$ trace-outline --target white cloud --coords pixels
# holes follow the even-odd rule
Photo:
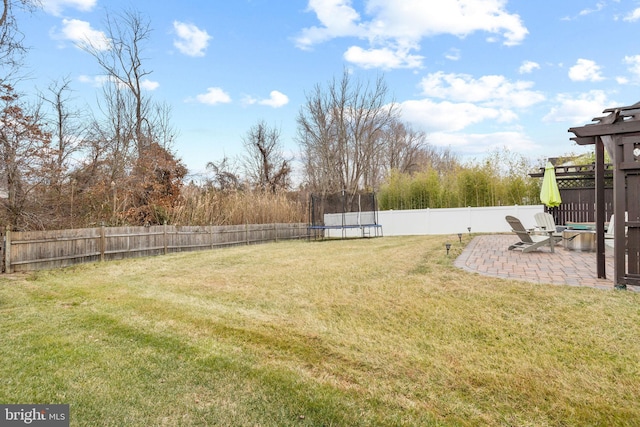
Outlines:
[[[145,79],[141,81],[141,87],[146,90],[151,91],[155,90],[160,86],[159,82],[152,81],[147,79]]]
[[[110,44],[109,40],[103,32],[92,28],[89,22],[73,19],[63,19],[62,23],[61,38],[72,41],[77,46],[89,46],[97,50],[107,50],[110,48]]]
[[[591,122],[593,118],[601,116],[604,109],[616,104],[615,101],[608,100],[606,92],[598,90],[594,90],[575,96],[568,94],[559,94],[555,100],[555,105],[543,119],[546,122],[569,122],[572,126],[577,126]]]
[[[606,5],[606,3],[601,1],[596,4],[595,8],[590,8],[584,9],[579,12],[579,16],[585,16],[590,14],[599,12],[599,11],[603,10]]]
[[[40,0],[41,5],[43,10],[48,13],[55,16],[60,16],[62,12],[65,8],[73,8],[85,12],[92,10],[95,6],[98,0]]]
[[[520,44],[529,32],[517,14],[508,13],[504,8],[506,2],[502,0],[444,0],[439,2],[436,14],[432,3],[421,0],[366,0],[364,11],[370,19],[365,21],[352,5],[351,0],[309,0],[308,10],[315,13],[321,25],[303,29],[295,41],[298,48],[309,49],[314,45],[337,37],[355,37],[368,40],[370,46],[364,47],[353,46],[345,54],[346,59],[364,67],[396,68],[403,67],[420,67],[422,57],[409,53],[420,48],[419,43],[423,38],[446,34],[454,35],[461,38],[478,31],[488,32],[493,40],[503,39],[503,44],[508,46]]]
[[[457,61],[461,59],[461,53],[459,49],[453,48],[452,48],[444,55],[446,59],[453,61]]]
[[[218,87],[210,87],[205,94],[200,94],[196,96],[195,101],[203,104],[214,105],[222,103],[231,103],[231,97],[222,89]]]
[[[391,69],[400,68],[416,68],[421,66],[423,57],[416,55],[412,55],[405,51],[392,50],[388,48],[374,49],[365,50],[357,46],[351,46],[344,54],[345,60],[366,69],[373,68]]]
[[[623,60],[624,63],[628,65],[628,70],[633,74],[634,80],[639,80],[640,82],[640,55],[635,55],[633,56],[625,56]]]
[[[195,57],[204,56],[206,48],[208,47],[209,41],[212,37],[204,30],[199,29],[196,25],[175,21],[174,21],[173,24],[177,37],[174,41],[174,46],[182,53],[186,55]]]
[[[517,125],[518,111],[526,109],[545,100],[544,95],[531,89],[534,83],[525,81],[509,81],[505,76],[491,75],[475,78],[466,74],[448,74],[441,71],[424,76],[420,84],[424,98],[402,102],[399,106],[404,120],[429,133],[429,142],[445,146],[473,146],[480,152],[485,152],[490,147],[498,148],[503,147],[526,150],[536,146],[530,140],[520,133],[511,131],[485,134],[465,134],[460,132],[472,126],[483,125],[502,127],[508,125],[512,129]]]
[[[640,20],[640,8],[637,8],[635,9],[624,17],[623,20],[629,22],[635,22],[639,20]]]
[[[514,152],[539,152],[540,146],[533,141],[526,135],[520,132],[510,131],[505,132],[483,133],[475,133],[471,134],[459,133],[429,133],[429,143],[436,146],[445,147],[450,147],[457,152],[467,154],[482,154],[494,150],[500,150],[505,148]]]
[[[248,95],[247,95],[243,97],[241,101],[244,106],[252,105],[256,105],[254,104],[258,103],[258,99]]]
[[[631,56],[625,56],[622,62],[627,65],[627,69],[631,76],[617,76],[615,79],[618,84],[623,85],[633,84],[636,85],[640,84],[640,55],[635,55]]]
[[[80,75],[78,79],[81,83],[89,84],[95,87],[101,87],[110,82],[115,83],[122,88],[126,88],[122,82],[118,81],[112,77],[106,75],[90,76],[84,75]],[[160,86],[159,82],[152,81],[147,79],[143,79],[140,83],[142,89],[150,91],[156,90]]]
[[[356,36],[360,36],[365,34],[363,30],[358,24],[360,17],[358,13],[352,8],[350,0],[309,0],[307,11],[315,12],[318,19],[322,25],[321,27],[312,27],[303,29],[300,36],[297,37],[295,41],[297,46],[302,49],[307,49],[314,45],[336,37]]]
[[[586,59],[582,59],[578,59],[577,63],[569,69],[569,78],[573,81],[589,81],[593,82],[605,80],[601,73],[601,67],[594,61]]]
[[[269,106],[275,108],[279,108],[289,103],[289,98],[284,94],[276,90],[270,92],[270,98],[266,99],[257,99],[250,96],[245,96],[242,100],[243,105],[256,105],[254,104]]]
[[[541,93],[531,90],[534,82],[523,81],[509,82],[506,77],[499,75],[487,75],[475,80],[472,76],[465,74],[446,74],[442,72],[430,74],[423,78],[420,84],[424,95],[459,102],[465,102],[480,103],[485,106],[503,108],[526,108],[546,99]]]
[[[366,10],[374,16],[369,27],[370,32],[376,36],[389,38],[406,39],[416,41],[423,37],[445,34],[464,37],[477,31],[481,31],[504,37],[504,45],[516,45],[521,43],[528,33],[528,31],[517,14],[510,14],[504,8],[506,2],[497,0],[488,1],[484,0],[460,0],[456,1],[444,0],[438,3],[437,13],[434,13],[434,4],[421,0],[396,0],[392,2],[387,0],[368,0]]]
[[[410,100],[402,102],[400,106],[402,113],[403,119],[429,132],[454,132],[459,131],[469,126],[480,123],[486,120],[495,120],[503,122],[514,120],[516,117],[514,113],[494,108],[482,107],[469,102],[455,103],[447,101],[439,102],[435,102],[429,99],[423,99],[421,100]]]
[[[503,76],[495,75],[483,76],[477,79],[465,74],[447,74],[442,71],[425,76],[420,83],[424,99],[403,101],[399,106],[404,120],[429,133],[430,143],[434,134],[438,134],[442,141],[447,140],[446,145],[455,145],[450,138],[462,138],[461,140],[469,141],[474,139],[457,133],[469,127],[487,122],[502,126],[515,123],[519,119],[518,112],[546,100],[543,94],[532,90],[533,83],[524,81],[512,82]],[[514,142],[501,140],[491,142],[497,147],[516,147]],[[516,139],[523,142],[524,136]],[[526,146],[532,146],[531,142],[527,141]],[[484,144],[483,151],[488,147]]]
[[[538,63],[531,61],[523,61],[523,62],[519,68],[519,73],[522,74],[527,74],[532,73],[535,69],[540,69],[540,65]]]
[[[284,94],[276,90],[270,92],[270,98],[263,100],[257,102],[261,105],[269,106],[274,108],[278,108],[288,104],[289,98]]]
[[[100,87],[104,85],[105,83],[109,81],[109,77],[105,75],[98,76],[94,76],[80,75],[78,79],[79,79],[79,81],[83,83],[90,84],[95,87]]]

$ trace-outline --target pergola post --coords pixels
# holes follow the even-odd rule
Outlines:
[[[594,137],[595,149],[595,212],[596,234],[596,256],[597,278],[606,279],[605,248],[604,235],[605,234],[604,225],[606,220],[605,215],[605,204],[604,159],[604,145],[600,137]]]

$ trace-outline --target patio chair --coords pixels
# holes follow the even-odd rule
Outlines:
[[[519,237],[520,241],[513,244],[508,247],[508,250],[522,250],[523,253],[539,250],[542,246],[549,246],[551,252],[554,252],[554,239],[552,236],[532,235],[531,232],[524,227],[519,219],[508,214],[505,218],[511,227],[512,231]]]
[[[615,235],[614,230],[615,225],[614,220],[615,215],[611,215],[607,229],[604,235],[605,241],[605,245],[611,248],[614,248],[614,239]],[[628,221],[628,212],[625,212],[625,220]],[[625,227],[625,237],[626,235],[629,227]]]
[[[611,215],[607,229],[604,235],[605,243],[605,245],[611,248],[615,247],[614,246],[614,215]]]
[[[536,223],[536,227],[542,232],[546,233],[553,238],[555,244],[562,242],[563,237],[562,232],[567,227],[561,226],[557,226],[554,219],[552,215],[546,212],[539,212],[534,215],[534,219]]]

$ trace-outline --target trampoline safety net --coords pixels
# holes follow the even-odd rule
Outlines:
[[[350,194],[344,191],[339,193],[319,195],[311,195],[309,205],[309,211],[310,229],[323,231],[334,229],[340,229],[359,228],[364,236],[367,229],[374,228],[377,233],[380,226],[378,223],[378,208],[375,193],[360,193]]]

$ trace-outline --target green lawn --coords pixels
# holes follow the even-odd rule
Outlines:
[[[313,242],[297,241],[88,265],[27,275],[0,276],[0,403],[70,403],[72,426],[375,426],[420,425],[591,426],[640,425],[640,293],[512,282],[472,274],[453,268],[452,261],[462,248],[457,242],[447,258],[441,236]]]

